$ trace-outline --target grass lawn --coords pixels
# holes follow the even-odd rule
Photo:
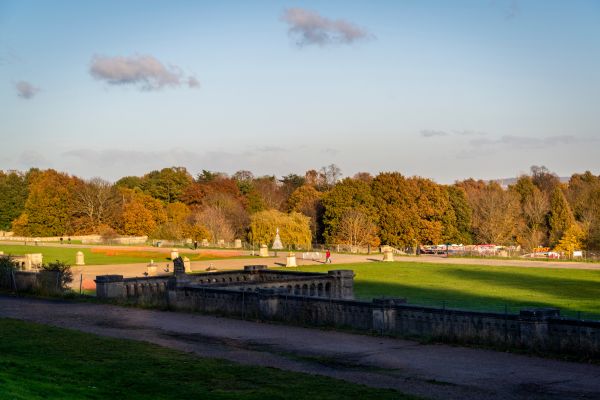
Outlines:
[[[407,399],[412,398],[391,390],[374,389],[329,378],[290,372],[269,368],[239,365],[225,361],[199,358],[189,354],[141,342],[105,338],[95,335],[7,319],[0,319],[0,398],[21,399],[255,399],[368,399]]]
[[[77,251],[83,251],[86,265],[96,265],[119,264],[150,262],[151,258],[155,261],[167,261],[170,256],[170,252],[165,252],[146,250],[142,251],[130,250],[126,248],[83,248],[61,247],[31,246],[13,245],[0,245],[0,250],[7,254],[43,253],[44,262],[49,262],[58,260],[73,264],[75,263],[75,259]],[[233,256],[221,254],[210,250],[206,250],[199,254],[179,251],[179,255],[188,257],[192,261],[200,261],[227,258],[248,258],[244,256]]]
[[[465,265],[450,265],[412,262],[370,263],[301,267],[293,270],[323,272],[333,269],[351,269],[355,271],[355,296],[360,299],[369,300],[374,297],[405,297],[410,304],[441,306],[474,310],[503,312],[506,306],[509,312],[517,312],[521,308],[530,306],[559,307],[563,316],[577,317],[581,312],[581,318],[600,319],[600,270],[551,269]]]

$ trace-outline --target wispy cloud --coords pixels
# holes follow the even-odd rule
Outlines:
[[[486,133],[481,131],[465,130],[450,130],[450,131],[430,129],[424,129],[420,131],[420,135],[426,138],[446,136],[452,135],[465,136],[482,136],[487,135]]]
[[[20,81],[15,84],[16,92],[17,90],[17,95],[22,98],[27,100],[32,98],[41,90],[30,83],[26,81]]]
[[[445,131],[437,130],[425,129],[427,130],[421,130],[420,133],[421,136],[427,138],[439,136],[446,136],[449,134]]]
[[[468,143],[457,155],[460,158],[471,158],[492,155],[502,151],[514,151],[525,150],[529,151],[553,148],[557,146],[563,146],[577,144],[594,143],[599,141],[599,138],[570,135],[560,135],[544,137],[518,136],[514,135],[505,135],[498,138],[483,138],[471,139]]]
[[[485,147],[493,147],[498,146],[503,147],[505,146],[510,147],[532,149],[541,149],[557,145],[575,143],[584,139],[582,138],[571,135],[566,135],[552,136],[540,138],[523,136],[506,135],[496,139],[481,138],[470,140],[469,144],[476,148]]]
[[[17,162],[20,166],[25,168],[36,167],[42,168],[51,166],[52,163],[45,157],[40,153],[36,151],[32,150],[26,150],[21,153],[17,158]]]
[[[140,55],[128,57],[117,56],[113,57],[103,56],[93,56],[89,71],[92,76],[97,79],[112,85],[129,85],[136,86],[143,90],[153,90],[160,89],[164,87],[179,87],[185,83],[191,88],[197,88],[200,84],[198,80],[193,76],[185,77],[181,69],[176,66],[166,66],[153,56],[147,55]]]
[[[295,39],[298,46],[315,45],[323,46],[333,44],[351,44],[357,41],[374,37],[369,32],[353,23],[342,19],[333,20],[320,15],[317,12],[301,8],[291,8],[285,10],[281,18],[285,22],[289,25],[288,32]]]
[[[505,14],[505,19],[509,20],[517,17],[520,11],[519,4],[520,3],[516,0],[511,0]]]

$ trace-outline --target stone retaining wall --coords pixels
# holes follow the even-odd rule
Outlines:
[[[262,320],[270,320],[302,325],[343,327],[366,332],[460,343],[491,345],[497,347],[569,354],[600,359],[600,321],[587,321],[562,318],[558,309],[524,309],[518,314],[489,313],[418,306],[407,304],[405,299],[375,299],[371,302],[351,300],[347,295],[352,291],[352,271],[331,271],[327,274],[299,273],[272,271],[233,271],[216,274],[182,275],[167,277],[124,279],[120,276],[97,276],[98,297],[119,297],[138,304],[155,305],[175,310],[195,311]],[[309,288],[307,293],[295,290],[297,282]],[[330,284],[330,290],[319,292],[318,283]]]

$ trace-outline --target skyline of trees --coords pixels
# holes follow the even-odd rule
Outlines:
[[[307,171],[304,176],[290,174],[279,179],[274,176],[256,176],[250,171],[241,170],[232,175],[205,170],[193,176],[183,167],[164,168],[139,176],[125,176],[113,184],[98,177],[86,180],[59,171],[31,169],[25,172],[0,172],[0,230],[12,230],[20,236],[54,236],[97,233],[105,236],[126,235],[143,235],[163,239],[206,239],[214,243],[223,240],[230,243],[235,237],[253,242],[266,240],[278,226],[285,244],[307,247],[310,243],[345,244],[356,246],[388,244],[399,247],[409,247],[419,244],[462,243],[492,243],[502,245],[519,245],[528,250],[539,246],[573,248],[600,249],[600,177],[588,172],[573,174],[568,183],[561,183],[557,176],[544,167],[532,166],[530,174],[521,176],[506,189],[496,182],[468,179],[444,186],[424,177],[407,177],[398,172],[383,172],[374,177],[366,172],[342,179],[340,168],[332,165]]]

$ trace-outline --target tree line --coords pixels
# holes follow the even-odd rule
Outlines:
[[[207,240],[213,243],[241,238],[254,243],[271,243],[278,226],[284,244],[305,248],[312,243],[341,244],[360,246],[385,244],[400,247],[439,243],[517,245],[528,251],[541,246],[564,250],[600,248],[600,177],[588,172],[572,175],[566,184],[545,167],[532,167],[530,173],[519,177],[514,184],[503,188],[498,182],[468,179],[445,186],[423,177],[408,177],[396,172],[383,172],[375,176],[364,172],[342,179],[340,169],[333,164],[318,170],[309,170],[304,175],[290,174],[280,178],[273,176],[255,176],[251,171],[239,171],[232,175],[205,170],[193,177],[183,166],[152,171],[142,176],[126,176],[113,183],[97,178],[87,180],[51,169],[39,170],[0,172],[0,230],[11,230],[22,236],[56,236],[98,234],[108,237],[119,235],[147,235],[153,238]]]

